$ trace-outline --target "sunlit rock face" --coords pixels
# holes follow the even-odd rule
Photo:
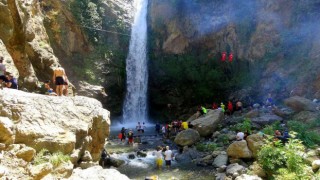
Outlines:
[[[25,144],[39,151],[42,149],[47,149],[51,152],[61,151],[65,154],[70,154],[77,151],[77,158],[75,162],[81,158],[86,150],[90,153],[93,161],[99,160],[101,151],[105,143],[105,139],[109,134],[110,119],[109,118],[110,114],[108,110],[103,109],[101,103],[94,99],[81,96],[71,97],[60,97],[35,94],[6,88],[0,91],[1,113],[1,123],[0,127],[2,127],[0,142],[9,145],[13,143],[18,144]]]

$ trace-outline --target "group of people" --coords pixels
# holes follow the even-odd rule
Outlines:
[[[169,138],[172,134],[176,134],[181,131],[184,130],[189,129],[187,128],[191,128],[194,126],[190,123],[192,122],[188,122],[180,120],[174,120],[170,123],[168,123],[162,126],[161,131],[161,133],[160,130],[160,124],[157,123],[155,129],[156,127],[156,132],[162,134],[164,138]]]
[[[3,85],[4,84],[5,84],[4,86],[8,88],[17,89],[18,89],[18,83],[16,78],[14,78],[13,74],[7,74],[6,68],[3,62],[4,59],[1,55],[0,58],[0,86],[2,89]]]
[[[54,69],[53,76],[53,82],[56,86],[56,92],[54,92],[52,88],[50,86],[51,81],[47,80],[44,84],[44,88],[46,89],[46,94],[50,95],[59,96],[63,96],[61,95],[67,96],[68,94],[68,79],[66,75],[65,71],[59,64],[58,67]],[[0,58],[0,86],[2,89],[3,85],[8,88],[17,89],[18,89],[18,83],[17,79],[12,75],[14,74],[6,72],[6,67],[4,63],[3,64],[4,59],[1,55]]]
[[[169,146],[167,146],[164,148],[160,146],[158,146],[155,153],[156,159],[156,165],[158,169],[161,169],[163,165],[163,160],[164,158],[166,167],[170,167],[171,166],[171,162],[173,159],[174,155],[172,151]]]
[[[119,134],[118,133],[118,138],[122,141],[120,142],[125,142],[126,140],[127,139],[128,139],[128,143],[129,145],[133,145],[134,142],[138,142],[139,144],[141,142],[140,135],[139,135],[135,137],[134,135],[134,133],[132,129],[129,129],[128,133],[127,131],[128,130],[124,127],[123,126]],[[138,133],[144,133],[145,125],[144,121],[142,125],[141,125],[139,121],[138,124],[136,127]],[[135,138],[135,141],[134,139]]]
[[[231,115],[235,112],[233,111],[238,111],[242,112],[243,105],[241,101],[240,100],[236,100],[234,104],[233,102],[229,100],[226,108],[225,104],[222,102],[221,101],[220,108],[217,103],[213,102],[212,107],[212,109],[221,109],[224,113],[228,115]]]

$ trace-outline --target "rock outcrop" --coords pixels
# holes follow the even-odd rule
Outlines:
[[[178,133],[174,140],[175,143],[181,146],[188,146],[192,145],[197,142],[200,138],[200,136],[198,132],[199,131],[197,131],[193,129],[188,129],[183,131],[179,133]]]
[[[216,129],[221,121],[223,120],[224,114],[221,110],[208,110],[207,114],[203,116],[199,117],[199,118],[191,122],[192,125],[194,125],[194,129],[198,131],[200,135],[200,136],[204,137],[212,135],[213,133]]]
[[[79,96],[71,97],[58,97],[26,93],[21,91],[10,89],[4,89],[0,91],[0,100],[1,104],[0,109],[2,119],[0,127],[7,127],[9,118],[14,125],[11,131],[1,131],[1,137],[8,137],[0,139],[0,143],[6,143],[25,144],[39,151],[44,148],[52,152],[62,151],[65,154],[70,154],[74,151],[78,152],[77,160],[81,159],[85,151],[89,151],[94,162],[99,159],[101,150],[105,142],[105,138],[109,135],[109,128],[110,122],[108,110],[103,109],[101,103],[94,99]],[[3,122],[7,122],[5,125]]]
[[[244,140],[240,141],[236,141],[231,144],[227,149],[227,153],[229,157],[237,159],[240,158],[253,158],[252,153],[248,147],[247,142]]]
[[[264,144],[264,140],[262,136],[263,135],[257,134],[251,134],[253,135],[249,135],[246,139],[248,146],[248,147],[252,153],[253,155],[253,157],[257,157],[258,152],[263,144]]]
[[[284,100],[285,105],[286,105],[291,108],[296,112],[307,111],[312,111],[312,112],[316,111],[316,104],[314,103],[310,100],[302,97],[296,96],[295,96]]]

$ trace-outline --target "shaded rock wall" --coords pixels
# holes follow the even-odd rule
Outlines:
[[[319,21],[320,13],[315,9],[319,8],[319,1],[265,1],[260,0],[243,2],[225,1],[188,1],[180,0],[174,1],[165,0],[161,1],[151,1],[149,9],[150,52],[151,56],[150,61],[152,72],[150,72],[151,106],[158,108],[165,108],[165,103],[158,99],[157,94],[162,94],[162,99],[166,99],[167,103],[171,103],[175,106],[187,105],[190,103],[184,98],[194,98],[193,103],[211,103],[218,100],[225,100],[235,95],[236,91],[247,86],[252,90],[246,94],[255,98],[251,101],[259,102],[264,100],[269,92],[277,99],[289,97],[291,90],[294,94],[310,97],[319,97],[319,74],[316,70],[320,67],[319,60],[320,54],[319,35],[314,33],[320,30]],[[221,75],[228,78],[219,77],[216,81],[208,81],[206,77],[217,75],[213,73],[203,75],[202,69],[205,65],[217,71],[222,71]],[[190,85],[181,89],[173,86],[181,81],[179,76],[174,76],[174,72],[186,72],[183,79],[188,79]],[[210,87],[205,90],[201,84],[188,77],[191,72],[187,70],[194,69],[204,82]],[[229,64],[220,62],[221,54],[225,50],[228,54],[233,52],[234,62]],[[182,65],[188,63],[188,58],[198,62],[189,67]],[[231,85],[219,90],[221,80],[224,84],[231,83]],[[204,89],[198,96],[197,88]],[[211,91],[211,96],[205,95],[207,91]],[[177,61],[174,69],[172,61]],[[245,100],[245,105],[253,103]],[[248,84],[237,83],[242,81]],[[170,80],[160,81],[166,78]],[[209,85],[215,83],[214,87]]]

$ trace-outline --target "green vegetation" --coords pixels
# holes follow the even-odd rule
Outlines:
[[[265,129],[262,129],[262,132],[265,134],[273,136],[275,131],[277,130],[282,131],[284,130],[282,126],[281,127],[281,122],[279,121],[277,121],[271,125],[267,125],[263,128]]]
[[[319,120],[309,124],[297,121],[290,121],[288,122],[288,126],[290,129],[291,130],[297,132],[297,137],[302,140],[304,144],[308,147],[313,147],[320,144],[320,135],[316,132],[309,129],[312,129],[317,124],[319,123]]]
[[[250,119],[249,118],[245,118],[243,122],[236,124],[232,129],[236,131],[246,132],[250,134],[252,133],[252,123]]]
[[[197,144],[196,145],[196,149],[199,151],[204,151],[202,152],[207,151],[213,151],[217,149],[218,145],[214,143],[199,143]]]
[[[223,144],[224,145],[229,145],[229,138],[227,134],[220,134],[217,138],[217,142],[219,142]]]
[[[258,162],[266,172],[269,176],[275,179],[284,179],[288,180],[313,179],[313,172],[309,169],[307,165],[304,161],[302,155],[305,150],[305,148],[300,140],[290,138],[288,142],[284,145],[279,141],[274,141],[271,137],[265,145],[263,145],[258,154]],[[294,137],[295,132],[290,132],[290,135]]]
[[[50,162],[55,168],[59,166],[61,164],[70,160],[70,156],[66,155],[65,155],[61,152],[60,151],[52,154],[46,149],[42,149],[41,151],[37,153],[34,159],[34,164],[37,165],[42,164],[48,162]]]

